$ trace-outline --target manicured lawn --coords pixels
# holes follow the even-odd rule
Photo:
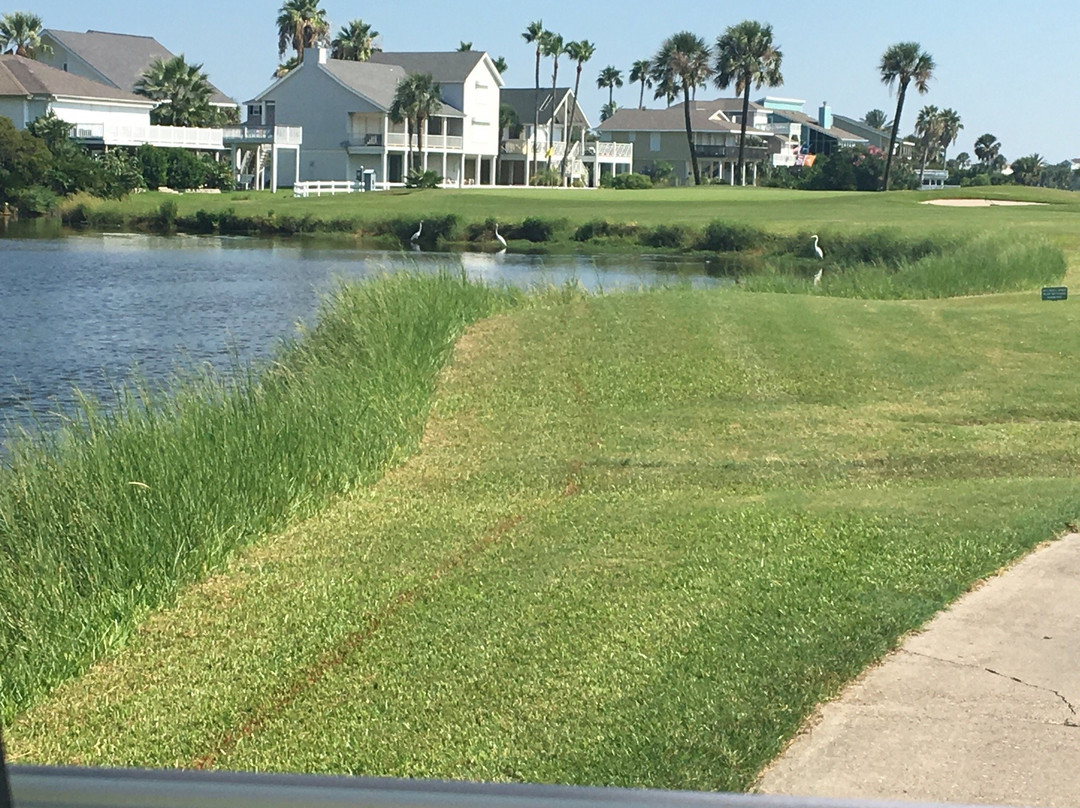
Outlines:
[[[466,333],[440,386],[420,451],[379,481],[250,548],[214,577],[185,591],[176,607],[152,615],[125,647],[18,718],[7,739],[15,761],[148,766],[184,766],[715,789],[744,789],[816,705],[974,582],[1061,531],[1080,513],[1080,315],[1072,301],[1047,305],[1035,292],[935,301],[878,301],[678,288],[608,297],[565,295],[483,321]],[[547,203],[567,216],[603,215],[596,206],[613,205],[623,214],[701,222],[736,211],[747,220],[796,230],[821,221],[853,227],[888,209],[901,228],[980,221],[1057,233],[1074,247],[1075,203],[1036,209],[944,210],[911,204],[917,195],[813,197],[707,188],[642,196],[548,192]],[[523,214],[544,192],[468,192],[318,202],[405,214],[431,199]]]

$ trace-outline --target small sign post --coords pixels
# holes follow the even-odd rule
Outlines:
[[[1068,296],[1068,289],[1064,286],[1060,286],[1056,287],[1042,287],[1042,301],[1057,301],[1066,300]]]

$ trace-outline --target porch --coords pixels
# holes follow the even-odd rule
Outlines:
[[[293,184],[299,181],[300,151],[303,138],[303,128],[298,126],[240,126],[236,127],[225,127],[222,131],[223,145],[230,149],[230,158],[238,186],[261,190],[269,186],[275,192],[279,184],[279,152],[284,149],[294,152],[293,169]]]

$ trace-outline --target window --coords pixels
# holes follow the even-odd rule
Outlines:
[[[660,151],[660,143],[661,137],[659,133],[650,133],[650,151],[656,152]]]
[[[627,140],[632,143],[635,142],[636,138],[636,133],[634,132],[631,132],[627,133]]]

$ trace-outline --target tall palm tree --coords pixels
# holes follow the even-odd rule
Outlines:
[[[1044,159],[1038,153],[1034,153],[1017,159],[1012,162],[1013,178],[1018,184],[1028,186],[1038,185],[1045,163]]]
[[[623,87],[623,80],[621,71],[610,65],[602,69],[597,78],[597,88],[602,89],[606,86],[609,90],[609,104],[613,103],[613,91],[615,87]]]
[[[290,48],[295,50],[298,63],[302,62],[304,48],[314,47],[318,44],[326,44],[329,37],[330,25],[327,19],[325,10],[319,7],[319,0],[285,0],[278,14],[276,22],[279,38],[279,58]]]
[[[903,42],[890,46],[883,54],[879,68],[882,82],[891,88],[894,83],[898,84],[897,106],[891,131],[889,152],[887,156],[883,185],[883,190],[888,190],[891,167],[904,102],[909,85],[914,81],[916,88],[920,94],[925,94],[929,88],[929,82],[936,66],[931,55],[921,50],[921,46],[915,42]]]
[[[867,112],[861,121],[868,126],[877,129],[884,129],[887,124],[887,117],[884,111],[875,108]]]
[[[274,79],[280,78],[286,75],[300,65],[300,62],[297,57],[293,56],[278,65],[273,74]]]
[[[539,99],[540,77],[540,63],[542,52],[542,44],[545,31],[541,19],[530,23],[522,34],[522,38],[528,43],[536,45],[535,57],[534,120],[532,150],[532,163],[530,173],[535,173],[536,165],[537,140],[539,124]]]
[[[955,144],[961,130],[964,128],[959,114],[953,108],[946,108],[940,112],[940,140],[939,144],[942,152],[941,157],[943,164],[945,163],[947,154],[948,147]]]
[[[546,30],[542,40],[542,47],[544,55],[553,58],[552,91],[552,108],[549,122],[548,149],[548,167],[550,170],[553,153],[555,116],[555,102],[557,91],[558,57],[565,52],[565,44],[562,35]]]
[[[354,19],[340,29],[337,35],[331,42],[331,58],[343,60],[366,61],[371,57],[372,53],[382,49],[373,42],[380,34],[361,19]]]
[[[975,142],[974,151],[976,156],[983,165],[990,168],[995,158],[999,155],[1000,151],[1001,145],[996,136],[990,133],[982,134]]]
[[[646,87],[652,88],[652,81],[650,77],[650,73],[651,63],[649,59],[634,61],[629,72],[629,81],[640,83],[639,104],[639,109],[644,109],[643,99]]]
[[[601,122],[605,121],[612,117],[618,109],[617,103],[611,102],[603,105],[601,109],[600,118]]]
[[[692,91],[698,86],[706,82],[711,73],[709,62],[709,49],[702,38],[688,31],[683,31],[666,38],[652,61],[651,76],[656,88],[655,97],[674,97],[679,91],[683,94],[684,117],[689,152],[695,184],[700,184],[700,172],[694,141],[690,113],[690,100]]]
[[[472,51],[472,47],[473,43],[470,41],[459,41],[459,46],[457,49],[458,52],[468,52]]]
[[[736,92],[743,96],[743,106],[737,168],[738,174],[745,185],[744,164],[745,144],[749,115],[749,98],[752,86],[756,89],[766,86],[773,87],[779,86],[784,81],[781,73],[782,53],[773,43],[772,25],[764,25],[752,20],[746,20],[728,28],[724,34],[717,38],[714,83],[720,89],[725,89],[734,83]]]
[[[212,91],[207,74],[202,69],[202,64],[187,64],[183,53],[168,60],[155,59],[136,82],[134,88],[135,93],[160,102],[151,113],[151,123],[158,125],[185,126],[196,127],[209,125],[213,118],[213,111],[209,103]]]
[[[40,36],[43,25],[42,19],[37,15],[26,12],[13,12],[0,15],[0,53],[4,52],[11,48],[10,52],[26,58],[35,58],[39,54],[47,54],[52,50],[40,40]]]
[[[570,117],[568,131],[572,133],[578,105],[578,95],[583,64],[591,59],[595,53],[595,44],[585,40],[569,42],[565,50],[568,57],[576,62],[576,71],[573,95],[573,104],[570,108]],[[560,176],[565,180],[569,149],[564,149],[560,170]]]
[[[438,114],[442,110],[441,88],[430,73],[412,73],[399,80],[389,111],[390,120],[396,123],[407,121],[410,128],[417,136],[417,156],[423,153],[423,135],[426,121],[430,116]],[[409,150],[410,164],[407,174],[417,169],[416,162],[412,158],[411,137]]]
[[[942,121],[940,111],[934,104],[923,107],[918,114],[915,127],[915,135],[922,151],[922,159],[919,177],[920,185],[923,184],[925,171],[931,151],[937,151],[941,137]]]
[[[500,56],[493,59],[493,63],[497,71],[501,74],[505,73],[508,69],[508,65],[504,57]]]

